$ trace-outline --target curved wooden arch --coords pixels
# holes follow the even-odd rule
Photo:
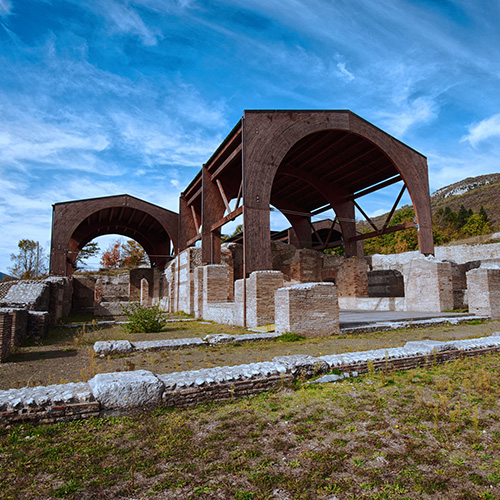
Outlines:
[[[96,237],[107,234],[119,234],[135,240],[144,248],[152,265],[158,266],[161,270],[170,258],[170,247],[172,243],[174,251],[178,251],[178,214],[129,195],[119,195],[107,197],[80,200],[55,204],[53,210],[50,274],[68,276],[72,274],[78,254],[85,245]]]
[[[378,178],[375,174],[368,182],[363,182],[363,169],[366,162],[349,167],[353,174],[358,173],[354,182],[342,184],[338,182],[332,186],[321,187],[328,201],[335,209],[340,221],[348,255],[356,255],[354,208],[354,197],[357,192],[398,175],[405,183],[413,202],[418,226],[419,246],[421,253],[433,254],[432,228],[426,157],[349,111],[293,111],[287,112],[265,111],[246,111],[243,121],[244,212],[244,234],[250,235],[245,240],[245,253],[247,272],[271,268],[270,242],[268,236],[270,231],[269,216],[266,209],[271,201],[276,175],[281,167],[286,174],[285,159],[294,146],[309,136],[326,131],[339,131],[338,140],[352,141],[358,139],[382,154],[385,159]],[[307,170],[301,174],[308,175]]]

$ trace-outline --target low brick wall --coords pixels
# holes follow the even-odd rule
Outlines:
[[[10,313],[6,311],[0,311],[0,362],[4,362],[10,356],[12,343],[12,317]]]
[[[257,394],[281,386],[287,385],[295,379],[308,379],[335,369],[345,373],[360,374],[375,370],[404,370],[452,361],[462,358],[500,352],[500,332],[490,337],[445,342],[433,341],[409,342],[403,347],[314,357],[305,355],[297,355],[276,357],[272,361],[227,367],[222,367],[157,375],[145,370],[99,374],[87,383],[81,383],[28,388],[0,391],[0,425],[5,426],[20,422],[46,423],[71,420],[112,413],[117,414],[140,410],[161,404],[177,407],[191,406],[206,401],[214,401]]]

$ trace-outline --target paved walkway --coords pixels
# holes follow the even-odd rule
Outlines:
[[[346,330],[369,327],[377,327],[384,323],[415,322],[436,322],[451,320],[459,322],[462,320],[466,321],[472,319],[470,313],[442,312],[438,313],[426,312],[396,311],[370,311],[348,310],[341,310],[339,316],[341,330]]]

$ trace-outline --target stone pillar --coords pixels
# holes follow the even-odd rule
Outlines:
[[[344,260],[337,272],[335,283],[337,285],[339,297],[353,297],[364,298],[368,297],[368,264],[365,259],[361,258],[353,257]]]
[[[283,274],[279,271],[254,271],[246,281],[246,301],[247,309],[246,314],[247,326],[252,327],[257,327],[274,323],[275,309],[274,295],[277,290],[283,286]]]
[[[102,278],[98,278],[95,283],[94,292],[94,306],[100,304],[103,300],[103,291],[104,287],[103,280]]]
[[[332,283],[307,283],[279,289],[275,294],[275,307],[276,311],[275,324],[277,333],[293,332],[310,337],[328,336],[340,333],[339,322],[339,311],[336,286]]]
[[[453,309],[454,302],[453,297],[453,286],[451,266],[450,262],[442,262],[431,256],[430,257],[418,256],[403,266],[403,272],[405,280],[405,299],[407,311],[440,312]]]
[[[149,283],[147,279],[146,278],[142,278],[140,284],[141,284],[140,295],[140,302],[141,306],[145,307],[149,307],[150,305],[149,288]]]
[[[500,269],[479,268],[466,272],[467,286],[467,294],[468,298],[469,312],[481,316],[491,317],[491,319],[500,319]]]
[[[6,311],[0,311],[0,362],[6,361],[9,356],[11,352],[12,338],[12,317],[10,313]]]
[[[203,266],[199,266],[194,271],[194,309],[193,313],[196,318],[203,318],[203,278],[204,273]]]

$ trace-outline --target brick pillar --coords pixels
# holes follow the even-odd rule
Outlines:
[[[283,286],[283,274],[279,271],[254,271],[246,281],[247,326],[252,327],[257,327],[274,323],[275,310],[274,297],[275,292]]]
[[[339,311],[337,295],[337,287],[332,283],[308,283],[280,289],[276,291],[275,298],[276,317],[275,322],[277,333],[293,332],[310,337],[328,336],[340,333],[339,322]]]
[[[403,266],[403,271],[405,282],[405,293],[406,311],[440,312],[453,309],[454,302],[453,297],[453,286],[451,266],[450,262],[442,262],[430,257],[418,256]]]
[[[9,356],[11,352],[12,336],[12,317],[10,313],[6,311],[2,311],[0,314],[0,362],[6,361]]]
[[[214,302],[228,302],[230,297],[232,296],[232,290],[230,291],[233,285],[230,281],[230,271],[227,265],[221,264],[212,264],[210,265],[202,266],[203,272],[203,304]]]
[[[477,315],[490,317],[493,319],[500,319],[500,269],[478,268],[480,269],[474,269],[466,273],[467,285],[467,292],[469,312]]]
[[[364,298],[368,297],[368,264],[365,259],[361,258],[353,257],[344,260],[337,272],[335,283],[338,288],[338,297],[355,297]]]

